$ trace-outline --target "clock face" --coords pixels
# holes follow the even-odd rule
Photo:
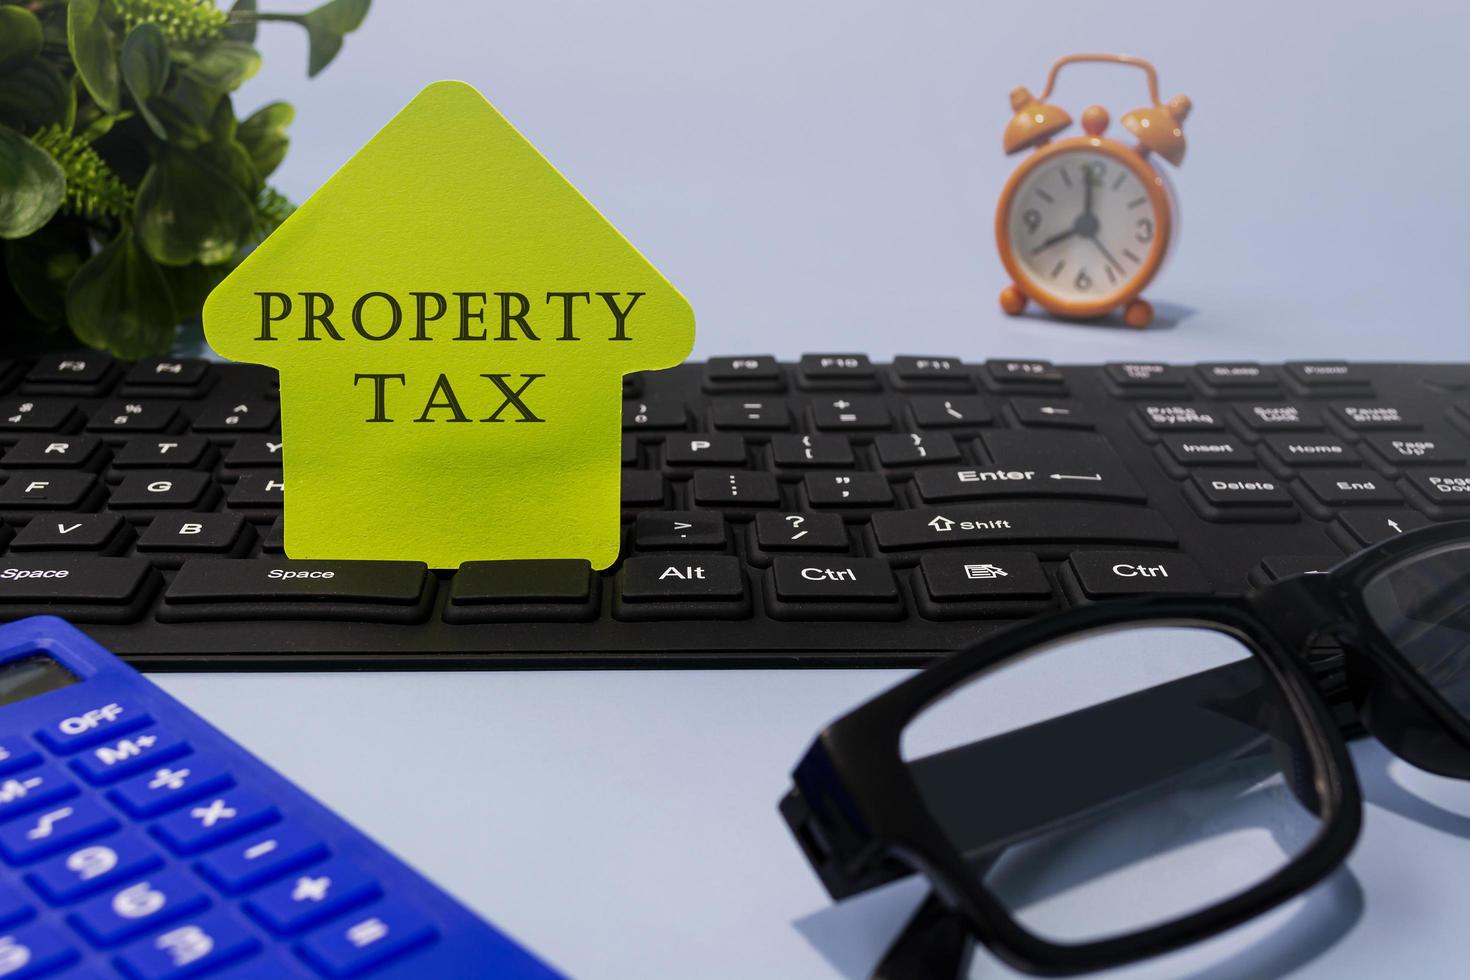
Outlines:
[[[1049,155],[1023,177],[1011,200],[1007,222],[1009,241],[1014,257],[1034,285],[1048,294],[1073,303],[1099,302],[1115,294],[1136,292],[1156,266],[1155,253],[1165,247],[1158,217],[1141,178],[1112,155],[1088,147]]]

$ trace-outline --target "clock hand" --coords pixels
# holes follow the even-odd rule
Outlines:
[[[1109,251],[1097,237],[1095,235],[1087,237],[1097,246],[1109,263],[1117,269],[1119,273],[1126,276],[1126,272],[1120,263],[1113,257]]]
[[[1083,170],[1084,194],[1084,215],[1091,215],[1093,211],[1093,183],[1091,170],[1085,167]]]
[[[1076,228],[1072,228],[1052,236],[1046,240],[1033,250],[1031,254],[1035,255],[1058,243],[1077,234]]]

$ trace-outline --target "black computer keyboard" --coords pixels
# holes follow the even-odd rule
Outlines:
[[[9,361],[0,372],[0,619],[47,611],[69,617],[133,663],[152,668],[862,666],[916,664],[1013,620],[1096,598],[1147,591],[1233,592],[1298,571],[1324,567],[1368,542],[1433,521],[1470,515],[1470,365],[1313,363],[1063,366],[1037,361],[910,357],[878,365],[859,355],[809,355],[792,365],[762,356],[722,358],[628,379],[624,412],[624,558],[602,574],[574,562],[469,563],[454,571],[396,562],[292,562],[281,556],[282,458],[275,373],[254,366],[171,360],[124,364],[92,353]]]

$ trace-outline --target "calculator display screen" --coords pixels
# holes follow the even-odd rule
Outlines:
[[[0,664],[0,706],[14,703],[77,683],[80,679],[52,658],[43,654],[34,654]]]

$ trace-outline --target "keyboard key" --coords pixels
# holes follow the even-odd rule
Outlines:
[[[1299,516],[1292,497],[1280,480],[1263,471],[1249,470],[1231,470],[1196,474],[1185,484],[1186,496],[1204,518],[1214,521],[1245,521],[1288,522],[1299,520]]]
[[[794,602],[833,602],[896,601],[898,596],[897,586],[887,562],[880,559],[779,556],[772,563],[776,595],[780,600]]]
[[[982,398],[971,396],[915,396],[908,401],[908,415],[914,427],[922,429],[972,428],[991,425],[994,417]]]
[[[743,465],[746,460],[746,447],[744,437],[726,433],[713,433],[673,436],[667,437],[664,442],[663,459],[666,466],[685,467],[712,465]]]
[[[167,473],[139,473],[126,475],[112,491],[108,503],[110,508],[116,510],[146,510],[179,509],[208,510],[219,494],[209,474],[191,471],[175,471]]]
[[[12,552],[65,551],[104,552],[123,535],[126,523],[119,514],[106,513],[102,514],[73,514],[40,516],[33,518],[19,531],[9,545]]]
[[[711,427],[721,430],[784,431],[790,429],[792,422],[790,410],[784,399],[772,399],[741,398],[737,399],[715,399],[711,404],[709,414]]]
[[[0,736],[0,776],[7,775],[18,770],[37,764],[41,761],[41,754],[24,738],[17,735]]]
[[[161,393],[182,389],[186,391],[202,384],[209,375],[209,363],[199,359],[146,359],[135,364],[126,374],[124,384],[130,387],[159,389]]]
[[[1079,403],[1050,400],[1013,398],[1008,403],[1011,413],[1018,424],[1026,427],[1043,428],[1093,429],[1094,425],[1084,408]]]
[[[1341,556],[1333,555],[1293,555],[1289,556],[1266,556],[1249,578],[1253,587],[1259,587],[1297,575],[1310,573],[1325,572],[1342,560]]]
[[[1089,551],[1072,553],[1067,564],[1085,596],[1091,599],[1157,593],[1187,593],[1208,594],[1213,590],[1210,581],[1198,564],[1185,555],[1122,551]]]
[[[667,488],[661,475],[657,472],[625,470],[622,474],[621,497],[621,507],[628,508],[661,506],[666,502]]]
[[[25,381],[26,385],[73,386],[84,389],[95,388],[106,380],[116,364],[111,356],[97,352],[78,352],[44,356],[38,360],[26,374]]]
[[[101,440],[92,436],[43,435],[20,437],[0,458],[0,466],[7,470],[56,468],[61,469],[96,470],[106,457]]]
[[[1470,448],[1463,442],[1447,441],[1441,437],[1429,435],[1416,437],[1376,434],[1367,436],[1364,441],[1376,453],[1393,466],[1453,466],[1464,465],[1470,456]]]
[[[311,604],[342,603],[409,605],[419,603],[425,588],[426,566],[420,562],[376,561],[295,561],[263,559],[197,559],[184,562],[165,595],[168,602],[181,605],[193,603],[232,603]]]
[[[1195,377],[1201,389],[1207,396],[1224,398],[1247,397],[1253,394],[1274,390],[1279,384],[1269,369],[1252,362],[1215,362],[1199,364],[1195,370]]]
[[[359,905],[369,902],[382,893],[379,884],[359,866],[344,860],[331,860],[308,868],[256,893],[243,905],[247,913],[273,932],[283,935],[293,934]]]
[[[236,402],[222,402],[201,409],[194,419],[192,428],[195,433],[227,433],[266,432],[275,429],[278,417],[278,409],[275,403],[258,400],[243,400]]]
[[[801,357],[798,366],[798,374],[803,387],[820,387],[838,385],[857,387],[870,386],[876,382],[876,371],[866,354],[809,354]]]
[[[1333,404],[1330,408],[1331,417],[1343,428],[1352,432],[1359,432],[1383,430],[1416,430],[1422,428],[1421,422],[1411,413],[1403,411],[1397,406],[1386,404],[1350,402]]]
[[[648,400],[624,402],[622,428],[626,430],[657,430],[684,429],[687,424],[687,413],[682,403],[663,400],[652,399]]]
[[[1320,431],[1324,426],[1315,410],[1291,403],[1251,403],[1232,406],[1232,413],[1244,428],[1251,432]]]
[[[200,859],[196,867],[206,878],[225,891],[238,894],[270,881],[327,855],[328,848],[325,842],[296,825],[285,823],[268,831],[251,835],[214,851]]]
[[[1263,443],[1275,459],[1286,469],[1301,467],[1329,467],[1360,462],[1361,458],[1355,449],[1341,439],[1331,436],[1305,435],[1269,435],[1264,438]]]
[[[882,399],[868,396],[841,396],[831,399],[813,400],[810,404],[812,423],[815,428],[826,431],[870,431],[891,428],[892,420],[886,405]]]
[[[176,854],[188,855],[203,851],[278,820],[279,812],[273,803],[250,790],[232,789],[217,795],[203,797],[187,808],[175,811],[152,826],[151,831]]]
[[[1158,362],[1112,362],[1104,365],[1105,375],[1115,390],[1126,395],[1154,397],[1184,395],[1187,389],[1187,369]]]
[[[1147,404],[1139,406],[1133,418],[1142,425],[1146,431],[1151,433],[1175,431],[1204,432],[1223,431],[1224,426],[1218,416],[1206,406],[1186,404]]]
[[[248,469],[255,468],[280,470],[283,460],[283,439],[278,435],[263,435],[247,434],[241,436],[226,454],[222,464],[228,469]]]
[[[181,869],[169,868],[149,875],[141,880],[104,893],[81,904],[68,916],[68,920],[94,943],[108,946],[117,944],[134,936],[200,910],[208,904],[208,897]]]
[[[680,555],[662,556],[633,557],[625,560],[620,575],[621,584],[620,597],[626,603],[705,602],[737,602],[745,598],[744,577],[739,559],[732,556],[710,555],[688,556]]]
[[[120,401],[105,404],[92,415],[86,426],[86,431],[108,436],[123,436],[139,433],[157,433],[170,431],[179,415],[175,405],[134,401]]]
[[[278,510],[283,508],[285,485],[282,474],[277,471],[253,471],[242,473],[228,495],[226,502],[229,508],[241,510]]]
[[[710,358],[705,367],[703,378],[705,391],[729,391],[738,390],[761,391],[774,390],[784,387],[783,371],[774,356],[768,355]]]
[[[806,500],[814,507],[883,507],[893,503],[892,488],[881,474],[850,471],[842,474],[808,474],[803,481]]]
[[[124,777],[188,753],[191,749],[186,741],[157,727],[152,727],[95,747],[79,755],[71,761],[71,766],[93,785],[111,783]]]
[[[95,892],[161,866],[164,861],[159,852],[134,830],[123,830],[37,864],[26,873],[26,880],[49,901],[57,904],[70,903]]]
[[[300,946],[302,954],[311,964],[331,977],[355,976],[397,958],[434,940],[438,934],[436,928],[418,912],[399,901],[383,901],[342,922],[335,923],[305,937]]]
[[[12,471],[0,489],[0,510],[13,512],[43,510],[64,511],[95,509],[101,498],[99,483],[95,474],[85,472],[36,470],[32,471]]]
[[[0,560],[0,611],[8,606],[48,604],[125,606],[157,578],[147,561],[130,558],[71,557],[67,556],[26,558],[12,556]]]
[[[1286,363],[1284,369],[1289,380],[1298,388],[1314,393],[1323,389],[1370,388],[1371,383],[1360,367],[1353,366],[1341,361],[1298,361]]]
[[[1007,501],[981,505],[959,505],[938,509],[924,509],[878,512],[871,521],[874,540],[882,551],[898,551],[980,544],[1026,544],[1054,546],[1060,543],[1119,543],[1169,545],[1177,543],[1177,535],[1157,513],[1146,508],[1104,503]]]
[[[228,554],[237,551],[242,542],[245,522],[241,515],[228,513],[191,513],[155,517],[137,539],[136,547],[139,554]]]
[[[1024,553],[952,551],[924,555],[919,564],[919,573],[927,596],[938,602],[965,602],[999,600],[1036,600],[1050,598],[1052,587],[1038,559],[1033,555]]]
[[[249,955],[260,947],[260,941],[221,910],[190,918],[155,936],[140,940],[119,951],[117,959],[129,976],[142,980],[178,980],[214,970]]]
[[[263,555],[284,556],[284,516],[277,516],[270,526],[261,537],[261,551]]]
[[[0,779],[0,821],[22,813],[52,804],[75,795],[78,791],[77,785],[53,765],[41,765]]]
[[[13,433],[37,432],[62,433],[69,431],[76,413],[72,402],[58,399],[38,398],[23,398],[0,401],[0,436]]]
[[[28,863],[87,840],[107,834],[118,828],[118,820],[90,797],[78,797],[70,802],[38,811],[0,826],[0,853],[7,862],[14,864]]]
[[[902,355],[894,357],[892,372],[901,387],[973,387],[967,366],[958,358],[943,356],[925,356]]]
[[[1462,518],[1470,516],[1466,511],[1470,506],[1470,469],[1439,469],[1410,472],[1405,480],[1427,504],[1426,509],[1431,515],[1446,518]]]
[[[450,603],[458,605],[541,603],[573,604],[587,602],[591,592],[591,566],[585,559],[543,559],[536,560],[480,561],[462,563],[454,578],[450,594]]]
[[[152,723],[151,716],[126,701],[111,701],[62,718],[42,728],[34,734],[51,751],[62,754],[70,754],[97,743],[138,729]]]
[[[1401,503],[1402,497],[1396,488],[1385,478],[1366,470],[1322,470],[1305,472],[1300,476],[1300,482],[1309,492],[1312,499],[1328,508],[1351,506],[1392,505]],[[1336,510],[1322,510],[1317,516],[1331,517]]]
[[[777,435],[772,437],[771,445],[773,462],[778,467],[850,467],[856,462],[851,445],[846,437],[829,435]]]
[[[170,765],[161,766],[119,783],[108,792],[108,797],[134,818],[145,818],[157,816],[207,795],[216,794],[233,786],[234,780],[220,764],[195,756]]]
[[[909,433],[897,434],[881,434],[874,437],[874,445],[880,464],[885,467],[906,467],[933,463],[958,462],[960,458],[959,450],[952,436],[942,432],[930,434]]]
[[[772,474],[754,471],[701,470],[695,472],[691,481],[692,503],[701,507],[742,508],[771,507],[780,504],[780,494],[777,480]]]
[[[754,525],[757,547],[766,551],[846,551],[849,545],[845,524],[839,516],[832,514],[790,514],[763,513],[756,515]]]
[[[1067,471],[969,467],[925,467],[914,472],[914,483],[921,498],[927,502],[989,499],[1007,497],[1069,497],[1144,502],[1147,496],[1122,466],[1113,466],[1105,470],[1071,468]]]
[[[634,533],[634,544],[642,550],[666,550],[690,548],[724,550],[728,544],[724,517],[717,513],[697,511],[643,512],[637,515]]]
[[[984,375],[993,387],[1008,388],[1061,388],[1064,384],[1064,377],[1049,360],[1023,360],[989,359],[984,363]]]
[[[113,457],[112,466],[116,469],[192,469],[201,467],[209,460],[213,452],[211,445],[205,437],[192,435],[178,435],[161,438],[151,437],[135,437],[127,440]]]
[[[32,923],[0,935],[0,976],[12,980],[24,980],[49,974],[64,967],[78,957],[77,950],[69,944],[69,940],[62,932],[51,925],[43,923]]]
[[[1385,510],[1348,510],[1338,516],[1335,527],[1346,532],[1346,539],[1341,541],[1349,550],[1370,546],[1415,529],[1426,526],[1430,523],[1424,515],[1408,509],[1389,509]],[[1333,535],[1341,539],[1342,535]]]
[[[1235,438],[1225,435],[1170,435],[1162,437],[1160,444],[1170,459],[1182,467],[1209,466],[1249,466],[1255,464],[1255,457],[1248,447]]]

